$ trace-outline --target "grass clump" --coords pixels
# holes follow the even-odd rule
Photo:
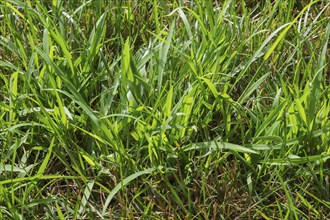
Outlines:
[[[0,219],[109,219],[113,218],[228,219],[329,219],[330,196],[329,173],[330,142],[329,65],[330,1],[265,1],[258,3],[243,0],[211,1],[68,1],[56,0],[49,2],[10,0],[0,0],[0,100]]]

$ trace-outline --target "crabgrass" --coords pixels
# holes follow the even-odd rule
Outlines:
[[[0,210],[0,219],[115,219],[119,218],[176,219],[329,219],[330,207],[329,161],[330,155],[330,105],[329,66],[330,4],[329,0],[307,1],[264,0],[259,2],[246,0],[202,1],[170,1],[164,0],[126,1],[82,0],[72,1],[0,0]]]

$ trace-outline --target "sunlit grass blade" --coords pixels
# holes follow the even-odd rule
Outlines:
[[[196,150],[203,149],[216,150],[214,151],[221,150],[230,150],[239,152],[246,153],[258,154],[259,153],[251,149],[235,144],[223,142],[219,142],[211,141],[210,142],[206,142],[194,143],[184,147],[184,151]]]
[[[330,2],[326,0],[276,1],[170,1],[166,0],[128,1],[65,1],[7,0],[0,3],[0,219],[240,219],[329,219],[329,180],[330,145],[329,68]]]
[[[284,30],[279,36],[267,52],[264,57],[265,60],[267,60],[270,56],[277,46],[284,38],[286,34],[291,28],[300,17],[301,16],[302,16],[304,12],[308,9],[314,4],[320,1],[317,0],[312,2],[311,2],[306,6],[301,11],[294,19],[290,24],[289,26],[284,29]]]

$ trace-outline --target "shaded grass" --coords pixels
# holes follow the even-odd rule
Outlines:
[[[329,122],[329,69],[328,65],[330,24],[329,19],[329,1],[300,2],[268,1],[254,5],[247,1],[176,1],[86,1],[41,3],[37,1],[1,1],[0,76],[1,89],[0,138],[1,147],[0,186],[0,217],[17,219],[36,218],[71,218],[75,219],[152,217],[157,218],[256,219],[325,219],[329,217]]]

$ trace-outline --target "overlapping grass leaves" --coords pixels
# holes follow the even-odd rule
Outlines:
[[[76,2],[53,1],[49,3],[31,1],[1,0],[0,72],[1,94],[0,149],[0,217],[21,219],[41,217],[67,219],[123,217],[127,218],[161,216],[165,218],[276,218],[280,219],[327,218],[329,205],[329,184],[326,177],[329,173],[329,70],[327,58],[329,54],[329,3],[322,1],[297,4],[281,1],[259,3],[251,7],[250,1],[179,1],[174,3],[169,1],[99,1]]]

